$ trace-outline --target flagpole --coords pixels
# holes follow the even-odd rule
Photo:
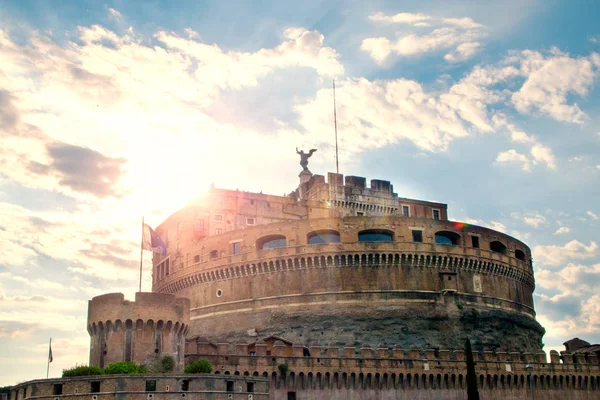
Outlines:
[[[47,377],[46,377],[48,380],[49,372],[50,357],[51,347],[51,339],[50,337],[49,345],[49,349],[47,357]]]
[[[143,254],[143,250],[144,230],[144,217],[142,217],[142,226],[141,245],[140,263],[139,282],[139,292],[141,292],[142,278],[142,272]]]

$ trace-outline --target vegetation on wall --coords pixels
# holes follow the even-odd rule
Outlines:
[[[133,362],[117,362],[111,364],[104,369],[104,374],[110,375],[117,374],[138,374],[145,373],[148,371],[144,365],[139,365]]]
[[[278,365],[278,369],[280,373],[280,374],[285,376],[289,370],[289,368],[288,364],[280,364]]]
[[[152,359],[152,361],[146,363],[145,365],[149,373],[169,373],[173,371],[175,367],[175,359],[170,355],[161,356],[163,357],[158,356]]]
[[[188,365],[184,368],[184,372],[187,373],[208,373],[212,372],[212,364],[208,361],[204,359],[199,359],[194,362]]]
[[[71,377],[84,376],[101,375],[104,373],[102,369],[96,366],[76,365],[77,366],[67,369],[63,369],[62,377]]]

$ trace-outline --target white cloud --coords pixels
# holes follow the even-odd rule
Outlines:
[[[369,16],[370,20],[378,22],[407,24],[419,26],[427,26],[427,21],[431,20],[432,17],[421,13],[399,13],[394,15],[388,16],[381,12],[378,12],[374,14]]]
[[[443,18],[441,22],[448,25],[452,25],[466,29],[474,29],[483,28],[483,25],[476,22],[471,18],[467,17],[461,18]]]
[[[545,163],[548,167],[552,169],[556,169],[556,166],[554,156],[552,150],[548,147],[538,143],[534,145],[531,149],[531,154],[533,157],[533,161],[535,164],[540,163]]]
[[[113,8],[108,8],[108,15],[109,17],[117,20],[121,20],[122,18],[122,14],[117,10]]]
[[[519,61],[521,65],[521,72],[527,79],[520,89],[512,95],[512,101],[516,109],[522,113],[530,113],[537,110],[559,121],[582,124],[586,116],[576,103],[569,105],[566,97],[573,95],[586,96],[598,72],[598,68],[594,63],[594,53],[589,57],[572,58],[567,54],[554,49],[549,56],[545,56],[538,52],[526,50],[512,58]]]
[[[569,233],[571,231],[569,227],[563,226],[556,230],[554,234],[557,235]]]
[[[379,38],[370,38],[363,40],[361,46],[361,50],[369,52],[371,56],[376,62],[381,63],[385,62],[391,53],[391,43],[387,38],[381,37]]]
[[[503,163],[513,163],[520,164],[522,170],[528,172],[531,170],[531,166],[527,157],[513,149],[503,152],[502,152],[497,155],[496,162]]]
[[[541,225],[546,224],[546,218],[538,214],[534,216],[530,217],[525,217],[524,220],[525,223],[535,228],[537,228]]]
[[[591,211],[587,211],[586,213],[591,219],[592,220],[598,220],[599,218],[595,213]]]
[[[533,248],[533,254],[536,261],[542,265],[553,266],[557,266],[569,260],[578,259],[586,259],[594,257],[600,254],[598,246],[595,241],[590,241],[590,244],[586,246],[585,244],[576,240],[574,240],[567,243],[563,246],[551,245],[538,245]]]
[[[362,50],[368,52],[377,63],[383,65],[392,53],[401,56],[413,56],[430,52],[452,48],[453,50],[444,56],[446,61],[455,63],[469,59],[477,53],[481,45],[477,40],[484,36],[483,25],[477,23],[470,18],[436,18],[423,14],[402,13],[390,16],[379,12],[369,17],[371,21],[377,22],[406,24],[421,28],[431,26],[431,31],[423,34],[398,32],[397,38],[391,39],[383,37],[364,39],[361,45]]]
[[[480,50],[481,44],[478,42],[466,42],[468,43],[463,43],[458,46],[455,50],[445,55],[444,59],[449,62],[460,62],[465,61],[473,57]]]

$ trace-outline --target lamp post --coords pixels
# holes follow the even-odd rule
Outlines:
[[[532,376],[532,371],[533,367],[531,364],[527,364],[525,367],[529,374],[529,379],[531,395],[531,400],[534,400],[534,386]]]

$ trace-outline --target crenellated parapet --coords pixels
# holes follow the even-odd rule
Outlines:
[[[165,355],[173,356],[176,366],[176,370],[182,370],[184,357],[185,337],[189,329],[189,300],[184,298],[178,298],[172,295],[151,293],[136,293],[134,302],[125,300],[123,293],[112,293],[95,297],[88,303],[88,324],[87,328],[91,338],[90,351],[90,365],[95,365],[102,368],[114,362],[123,361],[132,361],[140,363],[146,363]]]
[[[259,341],[253,344],[239,343],[234,344],[222,343],[215,345],[201,339],[196,342],[197,354],[186,354],[187,363],[199,358],[205,358],[212,362],[219,374],[268,376],[272,378],[272,388],[302,389],[326,389],[464,389],[466,384],[466,366],[464,349],[425,349],[379,346],[375,348],[365,345],[359,347],[336,344],[303,346],[287,343],[281,340]],[[600,366],[596,355],[574,355],[564,352],[560,356],[556,351],[551,352],[549,361],[545,352],[491,351],[473,351],[480,388],[487,390],[512,389],[527,390],[530,378],[538,390],[569,390],[600,391]],[[282,375],[279,369],[279,364],[286,364],[289,372]]]

